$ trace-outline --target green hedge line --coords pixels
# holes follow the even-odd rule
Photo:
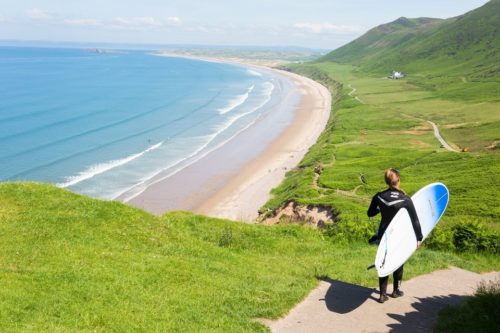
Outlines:
[[[500,254],[500,234],[496,229],[487,228],[479,222],[474,221],[464,222],[451,225],[440,225],[432,231],[424,243],[426,247],[437,250],[450,251],[461,253],[474,253],[481,252],[495,254]],[[333,224],[326,227],[323,231],[325,235],[330,237],[336,241],[361,241],[366,240],[376,232],[379,223],[373,223],[366,219],[356,215],[345,218],[341,218]]]
[[[498,231],[485,228],[484,225],[476,221],[468,221],[455,224],[449,227],[437,228],[430,236],[426,243],[431,248],[443,250],[451,250],[459,252],[486,252],[496,254],[500,254],[500,235]]]

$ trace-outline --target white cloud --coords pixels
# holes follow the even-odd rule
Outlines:
[[[162,26],[162,23],[158,20],[152,17],[133,17],[135,18],[131,18],[130,21],[132,24],[133,25],[151,27],[155,27]]]
[[[30,19],[35,20],[49,20],[53,18],[53,15],[48,11],[43,9],[37,8],[32,8],[26,12],[26,16]]]
[[[180,18],[171,16],[164,19],[160,19],[152,17],[116,17],[105,25],[116,28],[133,29],[143,29],[158,28],[175,26],[179,26],[182,22]]]
[[[103,24],[99,20],[93,19],[78,18],[76,19],[67,19],[63,20],[63,24],[78,26],[102,26]]]
[[[167,18],[167,22],[173,25],[180,25],[182,22],[180,18],[179,17],[171,16]]]
[[[94,27],[99,27],[111,29],[147,30],[152,29],[158,29],[172,27],[178,27],[182,25],[182,20],[176,16],[169,16],[158,18],[151,16],[123,17],[118,17],[107,19],[102,19],[75,17],[63,17],[60,13],[54,12],[39,8],[32,8],[25,12],[25,17],[32,21],[42,22],[50,24],[71,26]],[[0,23],[9,22],[6,18],[0,15]]]
[[[303,31],[318,34],[330,33],[335,34],[343,34],[363,32],[363,28],[358,26],[341,25],[337,25],[329,23],[295,23],[293,27]]]
[[[210,29],[204,26],[200,26],[202,25],[198,26],[195,28],[191,28],[187,30],[189,31],[198,31],[204,33],[210,33]]]
[[[134,17],[128,18],[120,17],[116,17],[113,21],[112,19],[112,24],[122,27],[138,28],[139,27],[150,27],[159,26],[161,25],[155,18],[151,17]]]

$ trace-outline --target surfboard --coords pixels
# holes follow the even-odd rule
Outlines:
[[[387,276],[392,273],[408,260],[416,249],[417,242],[415,233],[412,226],[410,217],[406,209],[402,208],[396,214],[386,230],[380,242],[375,259],[375,266],[379,277]],[[420,223],[424,240],[434,228],[442,216],[448,204],[449,198],[449,192],[446,186],[441,183],[433,183],[424,187],[418,191],[411,197]]]

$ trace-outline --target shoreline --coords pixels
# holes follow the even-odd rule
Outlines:
[[[290,91],[283,95],[277,108],[286,108],[285,112],[292,112],[290,124],[277,124],[271,128],[267,128],[263,125],[255,124],[230,142],[202,158],[177,174],[153,183],[145,191],[126,202],[155,214],[160,214],[173,210],[187,210],[210,216],[250,222],[258,218],[258,209],[262,207],[270,197],[270,191],[282,182],[287,171],[298,165],[308,150],[315,142],[324,129],[329,118],[331,109],[331,97],[327,88],[312,80],[289,72],[239,61],[213,58],[185,57],[190,59],[239,65],[251,69],[271,72],[282,80],[286,80],[292,84]],[[270,142],[261,143],[261,147],[251,146],[255,141],[262,141],[262,133],[267,131],[274,132],[275,126],[280,133],[273,133]],[[237,155],[242,151],[249,155],[237,161],[229,157]],[[299,96],[299,101],[292,106],[286,103]],[[158,56],[177,56],[162,53]],[[245,146],[252,151],[244,151]],[[190,192],[190,188],[195,190]]]
[[[194,211],[210,216],[239,220],[252,221],[258,217],[258,211],[270,198],[270,191],[283,181],[287,172],[297,166],[310,148],[317,140],[324,129],[329,118],[331,109],[331,97],[327,88],[312,80],[289,72],[279,71],[280,74],[292,79],[302,94],[300,102],[295,108],[292,123],[271,143],[266,147],[265,151],[243,168],[240,173],[215,195]]]

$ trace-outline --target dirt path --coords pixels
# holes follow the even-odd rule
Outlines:
[[[429,123],[432,127],[434,132],[434,135],[436,138],[446,150],[453,152],[460,152],[460,150],[454,148],[449,145],[442,137],[439,131],[438,127],[434,122],[430,121],[420,118],[403,113],[400,114],[406,117],[416,119],[420,121]]]
[[[357,89],[351,86],[353,85],[349,84],[348,87],[353,90],[349,93],[347,94],[351,97],[352,97],[362,104],[364,104],[364,102],[360,99],[359,98],[359,97],[351,95],[357,90]]]
[[[453,267],[438,271],[403,282],[402,289],[406,293],[402,298],[391,299],[382,305],[377,302],[378,294],[376,290],[333,280],[321,281],[318,287],[313,291],[285,317],[279,320],[266,322],[273,332],[278,333],[284,332],[288,333],[309,332],[319,333],[336,332],[431,332],[436,319],[438,311],[446,305],[459,303],[468,295],[472,294],[480,281],[486,281],[500,278],[500,272],[495,272],[479,274]]]
[[[434,135],[445,149],[452,152],[460,152],[460,151],[452,147],[444,140],[440,134],[439,130],[437,126],[434,122],[430,121],[426,121],[430,124],[431,124],[434,130]]]

